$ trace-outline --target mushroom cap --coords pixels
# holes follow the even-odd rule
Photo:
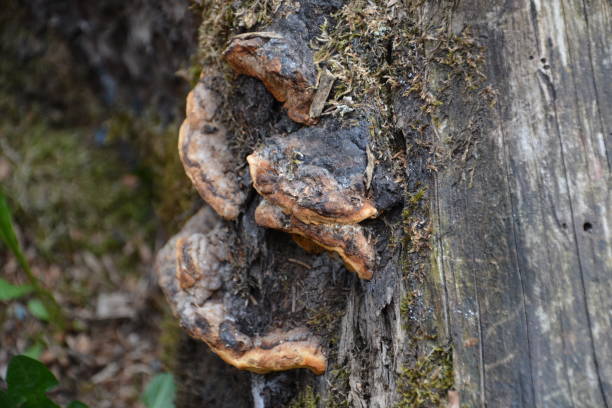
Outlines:
[[[170,240],[158,254],[155,265],[160,285],[181,325],[191,336],[207,343],[211,349],[225,361],[238,368],[262,374],[274,371],[280,371],[298,368],[307,368],[316,374],[322,374],[326,368],[326,358],[322,351],[319,338],[313,335],[305,328],[295,328],[286,330],[276,329],[263,335],[249,336],[240,331],[236,321],[226,307],[224,301],[229,294],[224,292],[224,281],[229,278],[231,271],[229,244],[231,240],[230,232],[219,218],[207,207],[196,214],[177,235]]]
[[[253,32],[236,36],[231,40],[223,55],[225,59],[237,73],[254,77],[262,81],[266,88],[278,101],[283,102],[289,116],[293,121],[309,125],[317,124],[317,120],[309,115],[310,109],[315,93],[315,72],[311,50],[303,43],[295,41],[273,32]]]
[[[215,209],[217,213],[226,219],[232,220],[236,219],[246,198],[246,194],[242,189],[238,178],[233,169],[234,158],[228,147],[229,143],[226,128],[219,119],[219,111],[220,97],[212,86],[217,77],[213,74],[204,75],[187,97],[186,118],[179,131],[179,154],[187,175],[191,180],[202,198]]]
[[[348,269],[356,273],[359,278],[368,280],[372,278],[375,261],[375,251],[370,241],[365,236],[363,227],[359,225],[325,224],[307,224],[282,212],[281,208],[263,200],[256,209],[255,216],[257,224],[269,228],[277,229],[309,239],[319,246],[339,254]]]
[[[324,128],[304,128],[285,137],[275,136],[267,140],[265,145],[259,148],[247,157],[254,187],[264,198],[305,223],[330,223],[353,224],[377,215],[377,211],[372,201],[367,197],[364,180],[367,163],[366,147],[368,139],[366,130],[361,127],[346,129],[331,130]]]

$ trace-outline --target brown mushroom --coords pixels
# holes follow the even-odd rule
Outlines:
[[[356,273],[359,278],[367,280],[372,278],[375,256],[375,251],[370,241],[366,238],[363,228],[359,225],[321,224],[317,225],[304,223],[295,217],[286,214],[277,206],[271,204],[264,199],[255,210],[255,217],[257,224],[269,228],[277,229],[307,238],[319,246],[339,254],[348,269]]]
[[[224,301],[229,294],[224,293],[224,281],[229,278],[231,267],[229,260],[229,230],[224,227],[222,222],[209,208],[204,208],[190,220],[180,232],[168,242],[158,254],[155,267],[162,288],[175,314],[180,320],[181,325],[190,335],[207,343],[212,350],[228,363],[238,368],[262,374],[296,368],[308,368],[316,374],[322,374],[326,368],[326,359],[321,349],[320,340],[303,327],[286,330],[276,329],[262,336],[249,336],[241,332],[235,320],[225,306]]]
[[[214,88],[214,83],[223,79],[213,73],[203,76],[195,87],[189,94],[187,99],[186,118],[180,129],[179,138],[179,154],[187,174],[203,199],[214,208],[216,212],[224,218],[231,220],[236,219],[247,195],[241,188],[238,178],[232,169],[233,157],[228,148],[229,143],[226,128],[220,120],[219,107],[221,98]]]
[[[278,136],[268,139],[265,144],[247,157],[254,186],[258,193],[272,203],[279,206],[285,211],[305,223],[330,223],[353,224],[378,214],[373,202],[366,196],[365,177],[367,162],[366,148],[368,140],[366,131],[363,127],[336,129],[317,128],[304,128],[287,136]]]
[[[315,71],[310,50],[301,42],[294,41],[275,32],[253,32],[234,36],[223,55],[225,59],[237,73],[259,78],[277,101],[283,102],[290,118],[296,122],[311,125],[318,123],[316,119],[310,116],[310,109],[315,93]]]

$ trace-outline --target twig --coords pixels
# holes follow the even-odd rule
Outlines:
[[[312,267],[306,263],[302,261],[292,258],[288,258],[288,261],[299,265],[302,266],[307,269],[312,269]]]

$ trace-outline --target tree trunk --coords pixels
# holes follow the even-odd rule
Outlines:
[[[371,150],[377,159],[370,192],[383,214],[362,224],[377,240],[378,261],[371,281],[360,280],[327,255],[310,255],[288,240],[286,235],[256,227],[250,219],[261,198],[252,193],[236,226],[238,236],[256,235],[255,243],[240,239],[234,251],[258,252],[244,262],[245,293],[253,299],[252,310],[277,317],[285,313],[325,338],[328,370],[318,377],[306,372],[243,376],[233,387],[253,396],[231,406],[331,406],[372,407],[421,406],[606,407],[612,400],[611,290],[612,286],[612,207],[610,161],[612,102],[610,47],[612,25],[609,1],[456,1],[325,2],[304,0],[270,5],[263,1],[232,9],[236,18],[223,28],[216,24],[228,7],[212,1],[202,3],[205,20],[201,28],[206,50],[204,71],[214,64],[230,35],[247,31],[278,31],[314,48],[318,69],[330,69],[337,79],[327,106],[332,111],[344,102],[356,110],[346,116],[337,109],[314,127],[337,121],[349,126],[353,117],[368,122]],[[266,143],[269,132],[293,133],[296,129],[255,78],[237,77],[227,92],[235,133],[243,136],[237,148],[244,158],[257,143]],[[183,406],[207,393],[209,406],[227,406],[209,390],[219,377],[197,378],[200,362],[187,361],[182,370],[191,381],[181,392]],[[350,100],[334,99],[348,80],[353,80]],[[300,283],[281,287],[271,282],[270,274]],[[287,258],[296,259],[310,267],[287,266]],[[217,49],[209,37],[224,45]]]

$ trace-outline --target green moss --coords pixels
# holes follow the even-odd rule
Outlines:
[[[411,317],[413,305],[416,300],[416,292],[412,291],[407,292],[402,298],[400,302],[400,313],[404,321],[409,320]]]
[[[386,13],[386,6],[380,1],[355,0],[348,3],[332,16],[334,25],[327,21],[320,27],[321,33],[312,45],[315,50],[315,63],[321,68],[328,68],[337,79],[332,94],[330,104],[335,107],[338,114],[345,112],[347,108],[372,108],[366,100],[373,100],[382,113],[387,111],[384,85],[393,80],[389,75],[392,68],[388,61],[388,43],[393,37],[393,21]]]
[[[319,396],[315,394],[311,386],[307,386],[299,393],[297,397],[289,403],[288,408],[317,408],[319,400]]]
[[[243,0],[240,5],[236,10],[235,14],[236,18],[235,25],[241,28],[248,30],[252,29],[256,25],[264,25],[269,24],[272,20],[272,15],[280,8],[282,1],[280,0]]]
[[[244,30],[252,30],[254,26],[269,24],[271,20],[271,16],[277,11],[281,4],[281,0],[246,0],[239,2],[234,2],[223,0],[205,0],[200,3],[193,3],[195,8],[200,11],[202,18],[198,31],[198,53],[197,62],[198,66],[217,66],[220,70],[224,69],[221,58],[230,38]],[[196,68],[195,72],[199,72]]]
[[[409,196],[408,202],[411,206],[415,206],[419,204],[419,203],[423,198],[427,190],[427,188],[426,187],[422,187],[415,193]]]
[[[436,407],[445,406],[448,392],[452,387],[454,382],[453,377],[452,350],[449,348],[438,347],[431,350],[428,356],[424,356],[417,360],[413,367],[407,367],[403,368],[398,380],[398,391],[400,398],[395,407],[400,408]]]
[[[404,248],[408,253],[424,251],[430,249],[430,245],[429,241],[432,231],[431,221],[429,219],[429,214],[428,207],[423,205],[423,200],[427,190],[424,186],[414,193],[408,195],[405,206],[402,212],[402,221],[404,232]]]
[[[406,201],[406,204],[402,212],[402,218],[405,225],[407,225],[413,220],[413,216],[416,210],[419,209],[420,204],[428,188],[424,187],[418,190],[412,194],[408,194]]]
[[[198,63],[204,65],[213,65],[220,66],[222,53],[225,48],[232,33],[235,12],[231,2],[223,0],[203,0],[201,5],[195,5],[201,11],[202,21],[198,30]]]
[[[390,7],[386,1],[351,0],[321,26],[321,33],[311,45],[315,52],[315,61],[319,69],[329,69],[337,79],[325,110],[327,114],[342,116],[353,110],[357,110],[371,121],[375,130],[373,134],[373,149],[378,155],[394,154],[394,141],[398,132],[393,121],[393,101],[399,95],[410,98],[419,105],[417,113],[408,125],[420,139],[419,144],[433,148],[438,147],[428,131],[432,124],[439,126],[448,106],[457,100],[467,101],[477,107],[465,115],[466,129],[453,131],[446,141],[449,147],[443,160],[458,156],[464,161],[470,157],[477,140],[469,135],[478,133],[478,116],[484,115],[482,108],[489,108],[494,105],[495,91],[485,84],[486,78],[483,72],[484,50],[475,40],[469,27],[458,34],[442,28],[449,26],[453,3],[435,3],[428,12],[432,13],[430,24],[424,24],[422,1],[400,0]],[[394,162],[396,168],[401,168],[403,164]],[[450,100],[450,94],[461,97]]]
[[[339,333],[338,332],[338,327],[342,317],[344,316],[344,309],[339,309],[340,305],[328,305],[330,306],[325,306],[313,311],[308,314],[306,324],[310,328],[317,334],[328,340],[329,343],[333,345],[337,342]],[[334,310],[334,306],[339,308]]]
[[[328,70],[335,76],[336,80],[323,113],[341,117],[356,110],[359,116],[367,118],[371,125],[371,147],[376,156],[388,159],[395,153],[392,104],[390,99],[391,91],[400,85],[397,81],[399,65],[394,64],[390,57],[391,45],[395,39],[401,20],[393,18],[388,12],[385,1],[352,0],[348,2],[320,27],[320,35],[310,44],[314,51],[314,59],[319,71]],[[398,165],[396,170],[400,173]]]
[[[347,408],[351,406],[348,399],[348,393],[350,389],[349,379],[350,373],[347,367],[343,367],[330,371],[330,381],[328,391],[328,395],[329,395],[324,404],[325,408]]]
[[[309,326],[321,328],[329,328],[329,326],[334,325],[337,319],[343,316],[343,311],[338,311],[334,312],[325,307],[313,312],[308,318],[307,323]]]

